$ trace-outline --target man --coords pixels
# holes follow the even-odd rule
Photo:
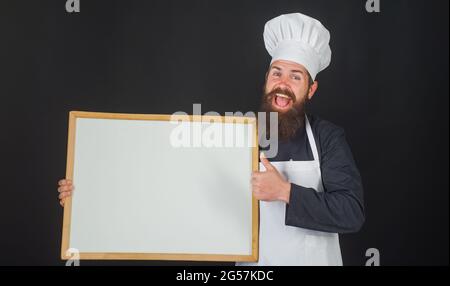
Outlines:
[[[264,32],[265,46],[272,58],[271,64],[267,73],[262,106],[262,111],[276,111],[279,115],[278,133],[279,137],[278,153],[270,162],[265,158],[261,158],[261,168],[267,171],[253,173],[252,182],[254,196],[260,200],[260,255],[258,263],[250,263],[250,265],[342,265],[338,233],[358,232],[364,221],[363,194],[361,179],[342,129],[327,121],[311,116],[306,116],[304,112],[306,102],[312,98],[318,87],[315,76],[328,66],[331,60],[331,51],[329,45],[330,36],[328,30],[318,21],[305,15],[297,13],[279,16],[267,22]]]
[[[358,232],[364,221],[363,194],[361,179],[342,129],[329,122],[310,115],[306,116],[304,111],[305,105],[314,95],[318,87],[315,76],[328,66],[331,60],[331,51],[329,45],[329,32],[319,21],[299,13],[278,16],[266,23],[264,34],[265,45],[273,60],[267,73],[261,109],[267,112],[279,112],[278,131],[279,143],[277,155],[269,162],[267,158],[261,157],[261,171],[252,174],[252,188],[254,196],[260,200],[260,228],[259,261],[255,263],[238,263],[238,265],[342,265],[338,233]],[[72,187],[71,181],[61,180],[58,187],[60,202],[63,206],[66,197],[71,195]]]

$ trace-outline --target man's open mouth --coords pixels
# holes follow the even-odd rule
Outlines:
[[[278,93],[274,95],[272,101],[272,105],[276,107],[277,109],[281,109],[282,110],[291,108],[292,104],[292,99],[287,95],[280,93]]]

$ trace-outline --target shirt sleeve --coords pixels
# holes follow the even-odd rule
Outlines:
[[[321,169],[324,192],[317,192],[311,188],[307,188],[291,183],[291,192],[289,202],[286,207],[286,217],[285,221],[286,225],[326,232],[341,233],[346,233],[357,232],[362,226],[364,222],[363,189],[360,175],[355,163],[349,147],[346,141],[344,130],[336,126],[320,134],[326,133],[320,138],[321,160]]]

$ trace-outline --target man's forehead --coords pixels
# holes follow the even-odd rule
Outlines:
[[[282,60],[278,60],[276,61],[275,61],[271,64],[270,69],[276,69],[283,70],[296,71],[307,72],[307,71],[304,66],[298,63],[290,61]]]

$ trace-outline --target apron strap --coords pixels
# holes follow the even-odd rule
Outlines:
[[[318,150],[316,144],[311,127],[307,116],[305,113],[306,130],[311,149],[313,154],[314,160],[320,162],[318,154]]]

